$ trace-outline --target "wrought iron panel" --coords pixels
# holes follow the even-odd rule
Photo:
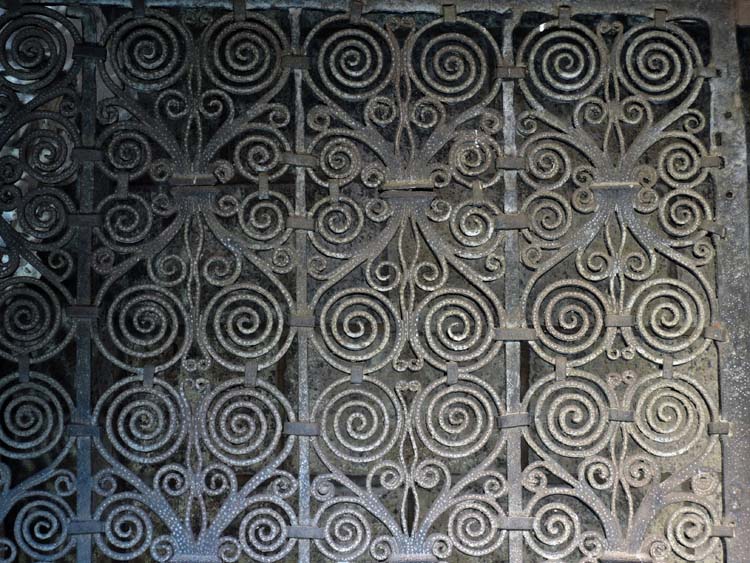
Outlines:
[[[46,4],[7,1],[0,22],[0,561],[168,561],[180,563],[254,561],[523,562],[556,561],[588,563],[745,561],[750,547],[747,351],[748,249],[745,145],[730,2],[485,2],[317,1],[264,3],[94,2]]]

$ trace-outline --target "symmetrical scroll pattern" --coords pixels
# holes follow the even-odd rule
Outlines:
[[[717,133],[711,129],[713,67],[708,25],[655,9],[635,17],[583,12],[555,4],[537,11],[438,4],[422,12],[383,10],[354,1],[348,13],[298,8],[257,11],[236,1],[231,8],[43,6],[16,2],[0,18],[0,562],[73,560],[238,561],[575,561],[580,563],[722,561],[721,539],[731,532],[723,516],[720,436],[728,431],[718,405],[718,344],[727,339],[716,291],[717,245],[724,228],[715,210],[722,159]]]

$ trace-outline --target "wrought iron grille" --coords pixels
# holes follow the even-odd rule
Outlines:
[[[747,354],[748,253],[745,145],[730,2],[491,2],[311,1],[267,4],[103,2],[40,5],[15,0],[0,17],[0,561],[309,561],[743,562],[750,550]]]

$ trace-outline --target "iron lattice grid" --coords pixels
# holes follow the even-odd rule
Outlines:
[[[317,561],[744,561],[749,552],[747,336],[748,250],[745,145],[730,2],[588,2],[566,5],[539,0],[511,6],[490,2],[331,2],[162,4],[90,2],[72,6],[10,2],[0,24],[1,239],[0,286],[0,500],[2,560]]]

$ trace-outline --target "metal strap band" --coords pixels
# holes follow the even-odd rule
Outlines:
[[[98,438],[100,435],[100,430],[98,426],[92,424],[76,423],[69,423],[66,427],[67,434],[71,437],[81,437]]]
[[[648,554],[617,552],[605,552],[599,557],[598,561],[601,563],[649,563],[653,560]]]
[[[148,388],[153,387],[154,382],[155,368],[153,365],[147,365],[142,368],[143,385]]]
[[[246,0],[233,0],[232,2],[234,19],[237,21],[244,21],[247,15],[246,6]]]
[[[605,318],[605,327],[632,327],[634,323],[633,315],[628,314],[607,314]]]
[[[724,164],[724,161],[722,157],[718,155],[709,155],[701,157],[701,168],[723,168]]]
[[[668,11],[662,8],[658,8],[654,10],[654,25],[660,27],[664,27],[666,24],[666,20],[668,15]]]
[[[708,435],[727,435],[731,434],[732,426],[730,422],[720,420],[716,422],[711,422],[707,425]]]
[[[145,14],[146,0],[132,0],[132,8],[135,15],[142,18]]]
[[[456,22],[457,18],[457,8],[454,0],[443,0],[442,5],[442,13],[444,21],[451,23]]]
[[[30,359],[28,354],[20,354],[17,356],[18,366],[18,373],[20,381],[24,383],[28,382],[30,377]]]
[[[501,64],[497,68],[497,78],[504,80],[514,80],[521,79],[525,78],[527,70],[526,66],[517,66]]]
[[[719,342],[726,342],[728,339],[726,328],[720,323],[711,323],[713,324],[705,328],[704,333],[705,338]]]
[[[257,384],[258,364],[256,360],[249,360],[245,362],[244,371],[244,385],[247,387],[253,387]]]
[[[556,356],[554,361],[555,367],[555,376],[556,380],[560,381],[566,378],[567,374],[567,358],[564,356]]]
[[[269,199],[269,184],[268,173],[263,172],[258,175],[258,199],[263,200]]]
[[[484,200],[484,189],[482,185],[482,182],[478,180],[474,180],[471,184],[472,192],[472,201],[476,202],[480,202]]]
[[[116,191],[120,193],[126,192],[129,186],[129,175],[126,173],[118,173],[116,183]]]
[[[512,516],[506,516],[506,517],[501,518],[499,528],[510,531],[529,531],[533,530],[534,518],[530,517]]]
[[[286,68],[306,70],[310,68],[310,60],[308,56],[288,53],[283,55],[282,56],[282,66]]]
[[[101,215],[94,213],[84,213],[80,214],[71,214],[68,218],[69,225],[72,227],[79,227],[83,228],[88,227],[95,227],[101,225]]]
[[[97,319],[99,314],[99,308],[94,305],[84,305],[76,304],[67,307],[66,311],[68,315],[73,318],[84,319]]]
[[[458,364],[455,362],[448,362],[446,365],[446,369],[447,383],[450,385],[458,383]]]
[[[337,181],[331,180],[329,186],[329,195],[333,203],[338,203],[340,198],[340,186]]]
[[[569,27],[571,24],[572,11],[570,6],[565,5],[561,5],[558,12],[559,26],[562,28]]]
[[[528,229],[530,226],[530,219],[527,213],[509,213],[496,216],[495,227],[499,230],[517,230]]]
[[[706,79],[716,78],[721,76],[721,71],[713,65],[709,64],[711,65],[697,67],[694,72],[695,76],[699,78],[708,78]]]
[[[352,0],[350,5],[349,18],[352,23],[358,23],[361,19],[364,7],[364,0]]]
[[[662,376],[666,378],[674,378],[674,360],[672,356],[668,355],[663,357],[662,372]]]
[[[531,422],[531,417],[529,413],[525,412],[521,413],[510,413],[503,415],[497,417],[497,427],[500,429],[506,429],[524,427],[530,426]]]
[[[314,231],[315,229],[315,222],[313,218],[301,215],[290,215],[287,220],[287,227],[295,230]]]
[[[502,341],[531,341],[536,340],[536,331],[532,328],[510,327],[495,328],[495,340]]]
[[[350,370],[350,380],[352,384],[359,384],[363,383],[364,373],[364,364],[352,364]]]
[[[325,539],[325,533],[323,529],[311,526],[290,526],[287,533],[287,537],[297,539]]]
[[[215,175],[211,174],[189,174],[185,175],[174,175],[169,180],[169,184],[172,186],[188,187],[193,186],[215,186],[217,183],[217,179]]]
[[[318,165],[318,158],[312,154],[300,153],[283,152],[280,156],[281,163],[297,166],[313,168]]]
[[[634,413],[635,412],[621,409],[609,409],[609,420],[615,422],[634,422]]]
[[[104,154],[101,149],[86,147],[74,147],[72,151],[72,158],[77,161],[82,162],[100,162],[104,160]]]
[[[709,221],[704,221],[700,227],[710,233],[718,235],[721,238],[726,238],[727,230],[725,225],[714,220]]]
[[[435,197],[435,193],[433,189],[418,189],[394,189],[380,192],[380,197],[384,199],[395,199],[404,201],[407,200],[431,200]]]
[[[439,563],[438,559],[428,554],[405,554],[397,553],[392,555],[388,558],[387,563]]]
[[[420,178],[418,179],[394,180],[388,180],[383,183],[381,187],[382,190],[407,190],[411,191],[421,189],[434,189],[434,183],[432,179],[428,178]]]
[[[733,538],[735,535],[735,527],[732,525],[717,525],[712,527],[710,537],[725,538]]]
[[[521,156],[501,156],[496,159],[495,164],[497,170],[520,170],[522,171],[526,169],[526,161],[525,157]]]
[[[640,183],[636,182],[626,181],[609,181],[607,182],[595,182],[590,185],[591,189],[639,189],[642,187]]]
[[[284,434],[298,436],[320,436],[320,427],[318,423],[308,422],[286,422],[284,425]]]
[[[290,316],[289,323],[290,327],[303,328],[313,328],[315,325],[315,320],[313,315],[309,313],[305,314],[295,314]]]
[[[77,44],[74,46],[72,54],[73,58],[90,58],[103,61],[107,59],[107,49],[103,45],[84,43],[82,44]]]
[[[103,533],[105,532],[105,522],[100,520],[71,520],[68,524],[68,533],[71,535],[87,535]]]

